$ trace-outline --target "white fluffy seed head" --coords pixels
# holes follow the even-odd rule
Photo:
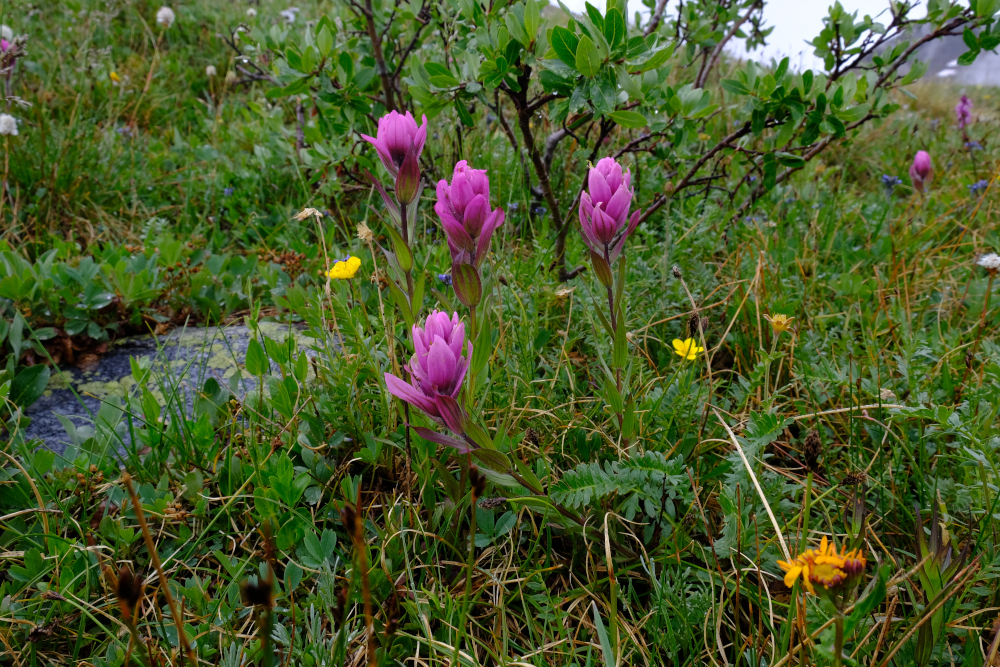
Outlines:
[[[166,28],[170,28],[177,18],[174,12],[170,7],[163,6],[157,11],[156,18],[156,22]]]
[[[256,17],[257,13],[256,9],[251,7],[246,10],[246,13],[247,17],[252,18]]]
[[[0,114],[0,135],[18,136],[18,131],[17,122],[15,118],[8,114]]]
[[[14,34],[12,29],[5,24],[1,24],[0,27],[0,37],[11,42],[14,38]]]
[[[213,77],[217,75],[217,71],[215,65],[207,65],[205,71],[206,75],[209,77]]]
[[[977,260],[977,264],[992,272],[1000,271],[1000,257],[995,253],[989,253],[983,255]]]

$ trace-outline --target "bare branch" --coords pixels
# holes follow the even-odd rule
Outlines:
[[[659,0],[649,22],[644,31],[644,36],[648,36],[654,32],[658,28],[666,9],[669,0]]]
[[[368,35],[372,45],[373,53],[376,62],[377,68],[382,84],[387,110],[394,110],[395,106],[393,96],[393,84],[386,65],[381,46],[381,40],[378,34],[375,24],[371,0],[365,0],[365,4],[362,12],[366,20]]]
[[[726,44],[735,36],[739,29],[750,17],[753,12],[759,10],[761,6],[760,0],[757,1],[748,10],[746,14],[741,17],[734,23],[729,31],[721,41],[716,45],[711,54],[703,63],[694,82],[694,89],[703,88],[706,81],[711,71],[715,66]]]

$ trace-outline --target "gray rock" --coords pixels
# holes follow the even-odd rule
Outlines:
[[[915,57],[928,64],[928,69],[922,80],[929,82],[944,82],[962,85],[983,86],[1000,86],[1000,55],[986,51],[981,52],[973,64],[966,66],[959,65],[956,59],[969,50],[961,35],[954,35],[930,41],[917,49]],[[925,26],[908,38],[911,42],[925,35],[929,31]]]
[[[208,378],[213,378],[240,399],[256,387],[256,380],[242,368],[251,335],[250,328],[237,326],[176,329],[161,337],[139,336],[117,340],[92,368],[83,370],[73,367],[54,369],[49,385],[43,396],[26,410],[31,421],[24,433],[26,439],[36,439],[58,454],[94,428],[96,416],[101,409],[116,422],[126,418],[119,406],[136,384],[132,371],[131,359],[148,360],[151,374],[146,386],[162,405],[166,402],[165,394],[181,396],[189,410]],[[279,342],[291,334],[300,348],[307,347],[313,340],[302,333],[301,329],[263,321],[259,326],[263,334]],[[316,353],[307,349],[309,355]]]

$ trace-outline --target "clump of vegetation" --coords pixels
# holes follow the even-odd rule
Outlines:
[[[996,188],[995,91],[921,85],[920,45],[961,34],[968,48],[961,65],[1000,44],[999,4],[981,0],[968,7],[937,0],[920,20],[902,3],[862,18],[834,4],[814,45],[822,73],[734,58],[731,46],[758,46],[768,37],[760,1],[650,3],[639,13],[621,0],[576,15],[534,0],[492,3],[198,3],[174,5],[86,0],[40,10],[16,1],[0,10],[3,180],[0,196],[0,461],[0,663],[9,664],[427,665],[991,665],[997,658],[1000,364],[994,333],[1000,241],[991,214]],[[189,398],[157,365],[135,358],[125,397],[105,399],[92,428],[67,433],[68,447],[26,438],[32,405],[78,356],[98,357],[121,337],[187,325],[244,323],[252,336],[235,378],[208,376]]]

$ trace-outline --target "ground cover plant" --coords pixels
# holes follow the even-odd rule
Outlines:
[[[0,8],[4,172],[0,203],[0,443],[0,660],[3,664],[434,665],[991,665],[999,662],[1000,350],[994,340],[1000,240],[995,222],[998,92],[921,84],[920,43],[962,35],[966,64],[1000,44],[996,2],[930,3],[923,19],[902,2],[868,18],[834,7],[813,44],[824,71],[793,71],[788,62],[754,63],[739,55],[768,37],[759,1],[609,4],[576,15],[536,2],[226,2],[173,4],[92,0],[39,6],[13,1]],[[238,374],[256,381],[247,395],[221,376],[188,388],[146,361],[134,361],[128,395],[106,399],[91,428],[68,434],[64,453],[24,437],[28,408],[78,357],[98,357],[123,336],[202,324],[246,324],[254,335]]]

